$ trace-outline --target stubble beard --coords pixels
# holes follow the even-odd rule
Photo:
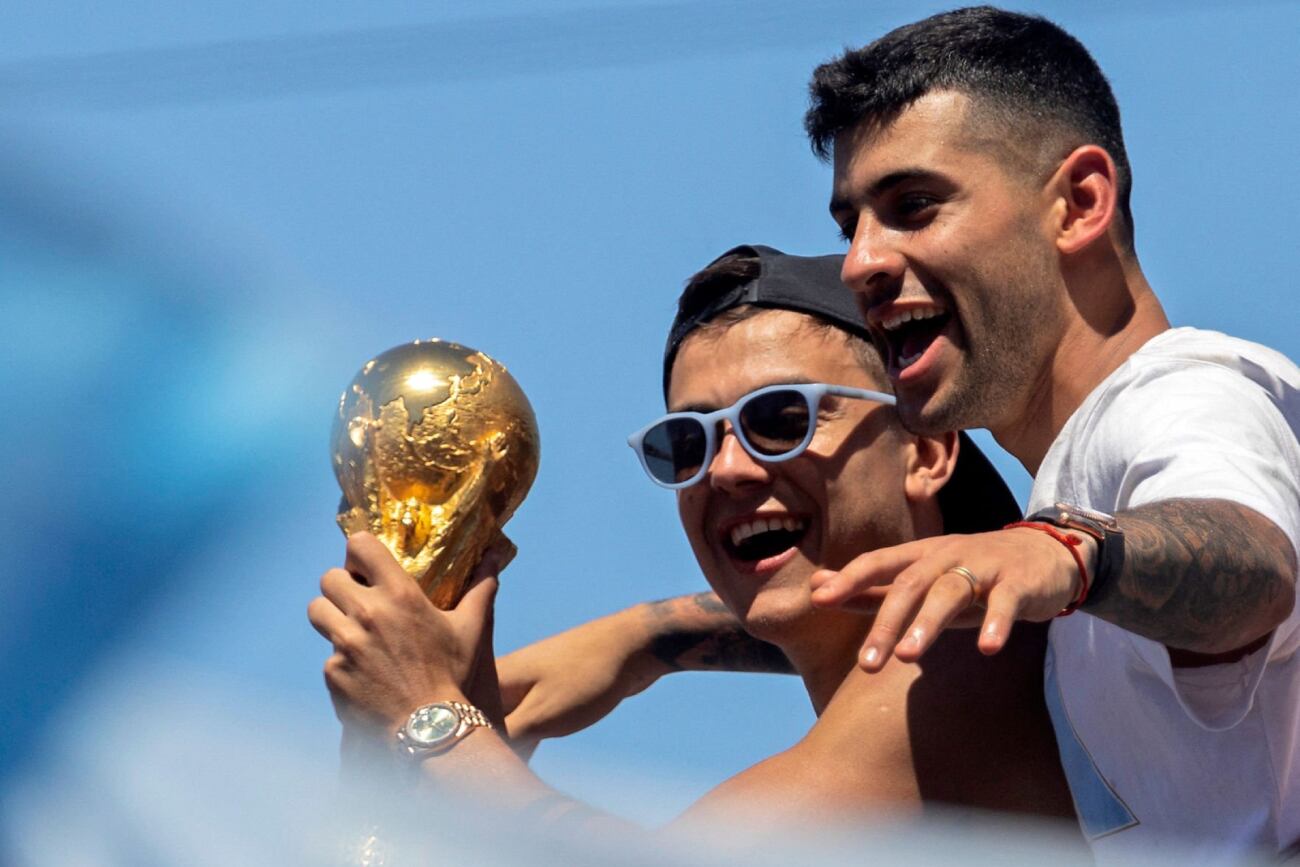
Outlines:
[[[1059,315],[1047,290],[1043,272],[1029,266],[1014,270],[1010,280],[1001,281],[1004,287],[1017,286],[1015,291],[985,291],[981,315],[962,320],[964,346],[958,350],[961,356],[954,372],[923,402],[899,400],[898,410],[903,426],[913,433],[934,436],[950,431],[977,428],[997,429],[1022,423],[1025,409],[1030,403],[1034,386],[1041,376],[1043,364],[1050,363],[1052,336],[1058,333]]]

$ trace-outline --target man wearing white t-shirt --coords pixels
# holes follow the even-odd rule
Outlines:
[[[1300,833],[1300,628],[1294,602],[1300,523],[1300,370],[1279,353],[1222,334],[1171,327],[1137,260],[1128,200],[1131,181],[1115,99],[1095,62],[1075,39],[1043,19],[983,7],[945,13],[897,30],[816,70],[807,127],[815,149],[834,160],[833,216],[851,245],[842,271],[887,362],[905,425],[920,433],[983,426],[1036,477],[1027,523],[992,533],[934,538],[864,554],[840,571],[813,576],[817,603],[880,608],[859,660],[866,671],[878,671],[890,657],[915,661],[957,615],[974,605],[986,609],[978,642],[986,654],[1001,650],[1016,620],[1054,620],[1045,680],[1058,742],[1084,831],[1099,854],[1131,854],[1173,840],[1208,858],[1295,850]]]

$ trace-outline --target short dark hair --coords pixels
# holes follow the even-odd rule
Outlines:
[[[1005,127],[1017,128],[1022,139],[1041,136],[1049,129],[1078,140],[1074,144],[1095,143],[1106,149],[1118,168],[1118,203],[1125,222],[1126,241],[1131,247],[1133,227],[1130,203],[1132,176],[1123,140],[1119,109],[1110,85],[1094,59],[1078,40],[1045,18],[981,6],[946,12],[900,27],[862,48],[850,50],[813,71],[805,127],[815,154],[828,160],[836,137],[866,121],[885,126],[915,101],[935,90],[953,90],[971,97]]]

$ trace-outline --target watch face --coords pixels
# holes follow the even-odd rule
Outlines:
[[[433,704],[420,708],[414,712],[405,727],[405,733],[413,744],[423,747],[435,746],[453,736],[460,726],[460,717],[456,710],[447,704]]]

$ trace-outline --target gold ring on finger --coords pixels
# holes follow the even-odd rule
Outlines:
[[[944,574],[952,573],[958,575],[966,580],[970,586],[972,595],[975,599],[979,599],[979,581],[972,571],[962,565],[958,565],[949,568]]]

